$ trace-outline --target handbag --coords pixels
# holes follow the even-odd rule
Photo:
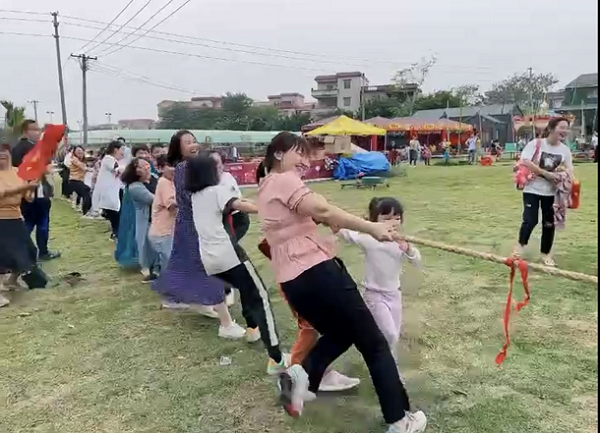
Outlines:
[[[523,165],[521,161],[518,161],[514,168],[514,179],[517,190],[523,190],[527,184],[533,180],[535,176],[530,169]],[[539,161],[541,151],[542,143],[542,139],[537,139],[536,149],[532,161],[535,163]]]
[[[571,193],[571,198],[570,202],[569,209],[576,210],[580,208],[581,202],[581,183],[578,179],[574,179],[573,182]]]

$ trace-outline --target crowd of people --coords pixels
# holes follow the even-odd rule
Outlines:
[[[266,149],[266,155],[257,172],[258,196],[256,202],[244,198],[233,176],[225,171],[221,154],[201,148],[191,132],[183,130],[173,136],[168,147],[139,145],[131,149],[120,139],[109,144],[97,160],[88,160],[84,148],[73,147],[62,162],[63,196],[89,218],[106,218],[111,224],[111,239],[116,242],[115,258],[122,267],[139,269],[141,282],[150,284],[160,296],[163,308],[173,310],[191,310],[218,321],[217,334],[220,338],[264,343],[268,359],[266,374],[277,375],[281,405],[294,418],[302,414],[305,403],[314,400],[319,392],[344,391],[359,386],[361,380],[348,377],[329,367],[353,345],[361,353],[368,367],[390,433],[424,432],[428,423],[424,412],[412,411],[396,352],[402,325],[401,272],[405,260],[419,266],[421,255],[415,246],[403,241],[397,230],[406,217],[402,206],[395,198],[373,198],[364,216],[350,215],[310,189],[303,179],[315,150],[304,138],[285,132],[276,136]],[[44,287],[48,281],[37,260],[52,260],[61,256],[48,250],[49,214],[53,189],[46,177],[35,183],[20,180],[15,169],[40,136],[35,122],[25,122],[23,140],[12,150],[5,144],[0,147],[0,272],[11,274],[4,288],[17,288],[19,276],[31,289]],[[517,254],[527,245],[541,209],[543,214],[542,251],[546,265],[554,265],[551,254],[555,231],[555,174],[562,168],[573,171],[571,152],[563,142],[569,126],[565,119],[550,122],[547,138],[529,143],[523,153],[523,163],[536,176],[524,189],[524,214]],[[298,319],[298,336],[290,356],[283,352],[268,289],[240,242],[250,226],[249,214],[258,214],[264,238],[258,247],[270,260],[280,291]],[[365,257],[365,291],[364,296],[335,250],[335,237],[360,247]],[[239,293],[245,325],[239,325],[232,317],[229,307],[235,302],[235,293]],[[330,228],[330,237],[317,229],[320,223]],[[415,159],[416,144],[410,147],[411,161]],[[36,247],[30,235],[37,228]],[[0,307],[8,302],[0,296]]]

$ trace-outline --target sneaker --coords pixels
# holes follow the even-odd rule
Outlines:
[[[192,308],[191,305],[182,303],[178,303],[167,301],[163,301],[161,305],[161,309],[173,310],[180,311],[185,310],[189,310]]]
[[[61,257],[61,253],[57,252],[53,253],[52,252],[48,252],[48,253],[39,256],[39,260],[42,261],[51,261],[57,259]]]
[[[301,417],[304,407],[305,398],[308,394],[309,379],[308,375],[302,367],[298,365],[294,365],[285,372],[281,374],[279,379],[280,397],[280,403],[286,412],[292,417],[296,418]]]
[[[141,284],[150,284],[154,282],[158,277],[153,273],[151,273],[151,274],[144,277],[143,278],[141,282],[143,283]]]
[[[348,377],[334,370],[330,370],[323,378],[319,390],[321,392],[341,392],[350,390],[355,388],[359,386],[361,382],[360,379]]]
[[[272,359],[269,359],[267,371],[267,375],[274,376],[279,375],[285,372],[291,365],[291,355],[289,354],[282,353],[282,360],[279,364]]]
[[[208,318],[215,319],[219,319],[219,315],[218,314],[214,309],[213,307],[200,305],[197,305],[193,307],[193,309],[203,316]]]
[[[427,425],[427,419],[426,415],[422,411],[411,413],[407,413],[405,418],[390,426],[387,433],[422,433],[426,431]]]
[[[261,340],[261,334],[259,328],[251,329],[253,328],[248,328],[246,332],[246,334],[247,342],[251,344],[257,342]]]
[[[227,307],[233,307],[231,306],[235,305],[235,295],[234,288],[233,290],[232,288],[230,293],[226,295],[226,303]]]
[[[220,326],[218,336],[221,338],[232,340],[237,340],[241,339],[245,337],[246,333],[245,329],[238,325],[238,324],[234,322],[229,327]]]
[[[0,294],[0,308],[7,306],[10,304],[10,301],[6,298]]]

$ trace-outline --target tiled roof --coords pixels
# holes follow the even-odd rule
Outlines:
[[[598,87],[598,73],[593,73],[589,74],[585,74],[581,75],[576,79],[567,85],[566,88],[579,88],[594,87]]]

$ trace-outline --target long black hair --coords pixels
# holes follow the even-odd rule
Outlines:
[[[140,181],[140,177],[137,171],[141,161],[149,163],[146,159],[140,158],[134,158],[127,166],[124,171],[121,177],[122,182],[127,185],[130,185],[136,182]]]
[[[203,152],[188,161],[185,178],[185,185],[187,190],[192,193],[200,192],[209,187],[218,185],[220,182],[220,178],[217,167],[217,163],[209,152]]]
[[[167,155],[167,159],[170,166],[176,167],[179,163],[183,161],[183,157],[181,149],[181,140],[183,136],[187,135],[191,135],[195,137],[189,130],[180,130],[172,136],[169,145]]]

